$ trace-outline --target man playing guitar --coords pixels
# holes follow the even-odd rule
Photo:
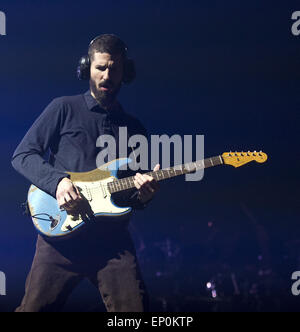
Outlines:
[[[90,90],[80,95],[54,99],[35,122],[25,136],[13,155],[12,164],[15,169],[29,180],[37,187],[56,198],[59,206],[69,212],[76,208],[82,199],[78,189],[65,172],[87,172],[96,168],[96,159],[100,149],[95,145],[99,136],[108,134],[116,137],[119,127],[127,127],[129,136],[137,134],[147,135],[145,129],[137,119],[124,112],[117,99],[122,84],[132,82],[135,76],[134,62],[127,58],[127,47],[116,35],[104,34],[94,39],[90,44],[88,54],[80,60],[78,75],[80,79],[88,79],[90,83]],[[138,265],[134,245],[127,228],[130,217],[124,220],[110,222],[103,220],[77,234],[74,238],[53,242],[38,234],[34,260],[26,282],[25,295],[21,304],[15,311],[20,312],[30,312],[61,311],[70,294],[81,280],[88,278],[99,290],[107,310],[111,312],[132,311],[147,311],[147,295]],[[137,172],[134,178],[135,188],[117,197],[118,203],[128,205],[135,209],[143,209],[152,198],[158,189],[158,183],[150,176]],[[50,156],[47,162],[43,156],[50,150]],[[161,166],[156,165],[154,172]]]

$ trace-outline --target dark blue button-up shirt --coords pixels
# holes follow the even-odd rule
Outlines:
[[[55,198],[57,186],[60,180],[68,175],[64,171],[75,172],[86,172],[97,168],[96,162],[97,156],[102,148],[96,146],[96,142],[99,136],[105,134],[113,134],[118,144],[118,133],[119,127],[127,127],[128,136],[139,134],[147,136],[146,130],[137,119],[123,111],[122,107],[118,104],[109,112],[101,108],[97,102],[91,95],[90,90],[84,94],[66,97],[61,97],[53,100],[34,123],[21,142],[14,153],[12,160],[12,164],[15,169],[24,176],[32,183]],[[127,202],[134,208],[140,208],[145,207],[138,203],[136,191],[126,197],[131,201]],[[50,156],[48,162],[44,158],[45,154],[50,150]],[[133,171],[123,175],[129,176],[134,174]]]

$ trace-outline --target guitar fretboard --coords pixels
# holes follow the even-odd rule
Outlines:
[[[178,176],[192,173],[198,170],[211,167],[217,166],[223,164],[222,156],[217,156],[215,157],[209,158],[202,160],[194,162],[184,164],[156,171],[152,171],[144,174],[146,174],[154,178],[155,180],[160,181],[172,178]],[[112,182],[108,183],[108,189],[111,194],[114,193],[130,189],[135,187],[134,180],[134,176],[130,176],[132,177],[127,177],[122,179],[118,179]]]

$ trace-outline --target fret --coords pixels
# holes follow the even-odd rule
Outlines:
[[[158,172],[154,172],[152,176],[153,176],[153,177],[156,181],[160,181],[159,180]],[[151,175],[152,171],[151,173],[150,171],[150,177]]]
[[[152,177],[156,180],[158,180],[158,172],[148,172],[150,173],[145,173],[148,175]]]
[[[173,168],[175,173],[175,176],[180,175],[184,174],[182,172],[182,168],[181,170],[177,168]]]
[[[189,173],[191,173],[197,170],[197,167],[193,166],[196,164],[194,163],[188,163],[187,165],[186,163],[186,168],[187,168]]]
[[[163,171],[164,177],[165,179],[169,179],[170,178],[169,174],[169,170],[168,169],[164,169]]]
[[[130,183],[129,178],[125,178],[125,182],[127,186],[127,189],[130,188]]]
[[[182,164],[182,174],[188,173],[187,172],[187,171],[184,164],[183,166]]]
[[[168,178],[168,171],[166,170],[162,170],[163,177],[164,179]]]
[[[196,164],[198,169],[202,169],[205,168],[205,165],[203,160],[199,161],[197,161]]]
[[[211,161],[210,158],[209,159],[205,159],[204,162],[204,167],[207,168],[212,167],[213,166]]]
[[[116,190],[114,182],[110,183],[108,183],[108,188],[111,193],[111,191],[115,192]]]
[[[133,188],[135,187],[134,181],[134,177],[130,177],[130,187]]]
[[[127,181],[128,188],[129,190],[132,186],[131,180],[128,176]]]
[[[214,167],[215,166],[223,164],[223,163],[222,159],[218,158],[222,156],[219,156],[217,157],[213,157],[212,159],[214,163]]]
[[[193,163],[195,167],[196,172],[197,170],[197,163],[196,162]]]
[[[126,189],[123,179],[121,179],[119,183],[120,183],[120,187],[125,190]]]

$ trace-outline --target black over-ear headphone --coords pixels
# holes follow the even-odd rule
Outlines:
[[[110,35],[119,39],[121,43],[123,46],[124,62],[123,77],[122,82],[126,84],[130,83],[135,79],[136,75],[135,65],[133,60],[128,58],[127,56],[128,48],[124,42],[114,35]],[[79,64],[77,68],[77,76],[79,80],[89,80],[90,78],[90,71],[91,61],[89,55],[86,55],[80,58]],[[103,35],[100,35],[92,40],[89,45],[89,47],[97,40],[103,37]]]

